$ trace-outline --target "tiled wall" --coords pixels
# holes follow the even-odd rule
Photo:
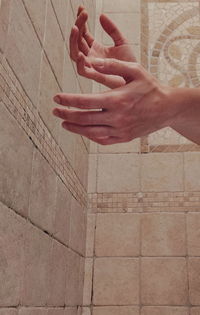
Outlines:
[[[90,149],[89,178],[88,188],[89,194],[88,224],[86,254],[86,269],[84,295],[85,314],[100,315],[195,315],[200,314],[200,253],[199,249],[200,239],[200,159],[199,146],[193,144],[169,129],[165,129],[141,140],[135,140],[130,143],[110,146],[102,146],[91,143]],[[178,49],[168,47],[180,67],[175,70],[164,60],[163,53],[166,48],[160,43],[170,41],[172,36],[184,36],[187,29],[199,36],[199,27],[196,22],[199,17],[199,1],[181,1],[135,0],[111,1],[103,0],[97,2],[99,12],[105,12],[113,18],[127,36],[132,44],[139,61],[150,71],[165,83],[178,86],[183,86],[180,75],[187,66],[190,53],[197,43],[192,36],[191,41],[184,37],[185,42],[178,42],[177,47],[184,47],[182,56],[177,60]],[[97,27],[97,37],[107,45],[109,41]],[[170,33],[161,36],[166,28],[174,27]],[[186,18],[190,20],[178,30],[180,23],[185,23]],[[96,85],[96,91],[105,89]],[[195,66],[200,67],[199,60]],[[155,72],[155,61],[158,65]],[[183,17],[178,19],[179,15]]]
[[[83,296],[84,264],[86,232],[87,183],[89,142],[79,136],[71,134],[61,128],[61,124],[51,113],[53,106],[52,97],[58,92],[62,91],[71,92],[82,92],[91,91],[92,86],[91,82],[79,78],[69,56],[68,38],[70,30],[74,22],[77,8],[83,1],[57,0],[0,0],[0,7],[0,315],[80,315]],[[91,18],[89,27],[94,28],[94,20],[95,2],[86,0],[85,4],[89,9]]]

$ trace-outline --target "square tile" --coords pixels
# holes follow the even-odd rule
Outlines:
[[[142,303],[146,305],[188,305],[188,290],[187,275],[186,258],[142,258],[141,273],[141,291]]]
[[[13,308],[14,309],[8,308],[2,308],[4,309],[0,309],[0,315],[18,315],[18,310]]]
[[[97,190],[97,162],[98,158],[97,154],[89,154],[89,158],[88,175],[88,190],[87,188],[88,193],[95,193]]]
[[[200,167],[199,169],[200,161],[200,152],[187,152],[189,153],[184,153],[184,163],[185,181],[185,187],[186,191],[199,191],[200,189],[200,179],[199,181],[200,175]]]
[[[188,241],[188,254],[191,256],[200,256],[200,213],[188,213],[187,216],[187,229],[188,237],[187,235]]]
[[[35,149],[34,154],[33,164],[32,179],[30,199],[29,212],[29,217],[35,224],[39,225],[42,229],[46,230],[51,233],[53,233],[54,226],[53,225],[55,217],[56,188],[56,175],[48,163],[40,153],[40,152]]]
[[[99,154],[98,159],[97,187],[97,191],[100,193],[105,192],[127,192],[140,191],[140,156],[137,154]]]
[[[140,151],[140,139],[136,139],[126,143],[122,143],[111,145],[106,146],[100,145],[98,145],[98,149],[99,153],[139,153]]]
[[[189,275],[189,287],[190,303],[195,306],[195,305],[199,306],[200,304],[200,258],[190,258],[189,261],[188,269]]]
[[[85,261],[84,279],[84,284],[83,301],[83,305],[91,305],[92,303],[92,292],[93,274],[93,258],[86,258]]]
[[[1,0],[0,3],[0,39],[1,37],[0,46],[0,51],[4,52],[5,48],[8,31],[9,23],[10,9],[10,5],[11,1],[9,0]]]
[[[186,256],[186,237],[185,214],[182,214],[152,213],[150,214],[142,214],[142,232],[141,236],[142,246],[142,256]]]
[[[199,315],[200,313],[200,307],[193,307],[195,308],[191,308],[190,315]]]
[[[105,0],[103,0],[103,8],[104,12],[109,12],[113,13],[117,12],[124,13],[140,12],[140,1],[138,0],[125,0],[127,1],[122,0],[118,0],[117,5],[116,7],[116,2],[112,0],[111,1]]]
[[[98,258],[95,260],[94,271],[94,294],[93,301],[94,305],[135,305],[139,304],[139,260],[130,258]]]
[[[142,160],[141,167],[141,179],[142,191],[153,191],[157,192],[166,191],[170,192],[171,191],[184,191],[183,178],[183,157],[182,153],[151,153],[146,155],[142,155],[141,162]]]
[[[34,307],[36,308],[32,307],[23,307],[19,309],[19,314],[17,315],[48,315],[48,309],[46,308]]]
[[[94,251],[95,233],[96,219],[96,215],[94,214],[87,214],[87,229],[86,246],[86,257],[93,257],[94,255]]]
[[[142,308],[142,312],[141,315],[190,315],[190,313],[189,308],[183,307],[159,307],[155,306],[149,307],[147,306]]]
[[[105,307],[103,306],[101,307],[94,307],[93,310],[93,315],[139,315],[139,307],[131,306],[109,306]]]
[[[0,267],[0,307],[12,306],[16,306],[20,303],[21,283],[22,276],[24,267],[23,265],[24,245],[23,247],[24,239],[24,233],[25,225],[26,221],[19,216],[15,214],[15,212],[9,209],[0,202]],[[12,311],[7,315],[15,315],[14,311]],[[0,313],[0,314],[4,315],[6,311]]]
[[[95,252],[96,256],[127,256],[125,257],[134,256],[139,256],[140,250],[140,215],[136,214],[119,214],[98,214],[97,217],[96,231],[95,244]]]

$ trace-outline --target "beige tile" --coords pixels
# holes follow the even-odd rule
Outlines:
[[[63,73],[64,55],[64,42],[62,36],[61,30],[60,29],[55,15],[53,9],[51,2],[49,0],[48,4],[47,13],[46,23],[45,36],[44,48],[46,52],[55,74],[57,78],[61,86],[62,84]]]
[[[101,307],[94,307],[93,310],[93,315],[139,315],[139,309],[138,307],[130,306],[106,306],[108,307],[103,306]]]
[[[23,270],[23,245],[24,235],[25,221],[20,216],[16,215],[13,211],[9,209],[0,202],[0,266],[1,264],[0,273],[0,306],[17,306],[20,301],[20,297],[21,281]],[[0,314],[4,315],[3,310]],[[9,315],[15,314],[11,312]]]
[[[98,159],[97,190],[99,193],[104,192],[127,192],[140,191],[140,158],[138,154],[116,154],[118,155],[110,154],[99,154]]]
[[[187,230],[188,236],[187,234],[188,242],[188,254],[191,256],[200,256],[200,213],[188,213],[187,218]]]
[[[97,190],[97,162],[98,158],[97,154],[89,154],[89,159],[88,176],[88,193],[95,193]]]
[[[94,253],[94,249],[95,235],[96,217],[96,215],[94,214],[87,214],[87,229],[86,246],[86,257],[93,257]]]
[[[70,4],[70,0],[52,0],[52,3],[55,10],[56,15],[62,31],[64,38],[65,38],[66,31],[67,25],[68,13],[68,9]]]
[[[141,291],[142,303],[146,305],[187,305],[188,301],[188,286],[187,281],[186,258],[143,258],[141,268]]]
[[[92,282],[93,274],[93,258],[86,258],[85,263],[84,281],[84,285],[83,300],[83,305],[91,305],[92,303]]]
[[[161,213],[163,214],[155,213],[149,214],[142,214],[142,234],[141,238],[142,242],[142,256],[186,256],[186,237],[185,214],[174,214]]]
[[[33,147],[32,143],[28,138],[21,128],[20,128],[2,103],[0,103],[0,178],[1,176],[0,185],[0,191],[1,201],[25,216],[27,216],[28,210],[29,195],[31,182],[31,172],[33,151]]]
[[[13,308],[14,309],[8,308],[2,308],[4,309],[0,309],[0,315],[18,315],[18,310]]]
[[[83,307],[82,310],[82,315],[91,315],[91,309],[88,307]]]
[[[147,306],[142,308],[142,312],[141,315],[175,315],[190,315],[189,308],[185,307],[159,307],[155,306],[149,307]]]
[[[40,72],[41,52],[41,46],[30,20],[24,7],[22,1],[16,0],[12,0],[10,22],[9,28],[8,37],[5,54],[8,60],[10,65],[16,74],[18,78],[22,84],[25,91],[27,92],[33,103],[36,106],[38,102],[38,93]]]
[[[140,152],[140,139],[136,139],[136,140],[131,141],[127,143],[123,143],[106,146],[100,145],[98,145],[98,151],[101,153],[135,153]]]
[[[141,22],[140,21],[140,17],[139,13],[108,13],[109,18],[113,21],[125,36],[131,44],[139,44],[140,42],[140,26]],[[113,44],[113,42],[111,38],[109,38],[105,31],[103,34],[103,42],[106,46],[107,45]]]
[[[153,154],[142,155],[141,177],[142,191],[155,191],[157,192],[162,191],[183,191],[183,155],[180,153],[151,153]]]
[[[62,182],[59,178],[57,184],[56,205],[54,227],[54,234],[56,238],[67,245],[69,244],[70,223],[71,207],[71,194],[67,188]]]
[[[43,307],[44,308],[36,307],[38,308],[34,307],[36,308],[28,307],[29,308],[25,307],[23,307],[19,309],[19,314],[17,315],[48,315],[48,309]]]
[[[125,256],[127,257],[132,256],[139,256],[140,250],[140,216],[137,214],[119,214],[98,214],[97,217],[96,233],[95,242],[95,252],[96,256]]]
[[[50,271],[48,287],[48,300],[47,304],[51,306],[64,306],[65,304],[65,293],[66,287],[67,265],[67,261],[68,249],[57,241],[53,241],[53,242],[50,265]]]
[[[73,307],[69,308],[71,307],[67,308],[69,307],[65,308],[64,313],[64,315],[77,315],[77,307],[71,308]]]
[[[113,13],[117,12],[124,13],[140,12],[140,1],[138,0],[125,0],[127,1],[122,0],[118,0],[116,6],[116,1],[114,0],[109,0],[111,1],[105,0],[103,0],[103,9],[105,13],[109,12]]]
[[[50,265],[49,263],[51,258],[52,242],[51,238],[45,233],[28,223],[26,228],[25,239],[25,249],[24,260],[25,266],[24,268],[23,285],[21,303],[25,306],[45,306],[47,302],[48,298],[49,289],[48,284],[50,273]]]
[[[85,255],[86,240],[86,220],[87,220],[86,216],[86,212],[84,208],[73,198],[72,197],[71,204],[71,210],[70,229],[70,237],[69,244],[70,248],[71,248],[76,251],[83,255]]]
[[[87,190],[88,182],[88,172],[89,156],[87,150],[83,141],[81,137],[79,137],[76,139],[75,146],[74,165],[75,170],[78,177],[83,186],[84,186],[85,190]]]
[[[139,263],[138,259],[126,258],[98,258],[95,260],[94,271],[94,298],[94,305],[137,305],[139,302]]]
[[[195,306],[195,305],[199,306],[200,302],[200,258],[190,258],[189,261],[189,267],[188,265],[189,271],[189,289],[190,299],[190,303]]]
[[[41,70],[40,87],[39,104],[38,108],[41,116],[44,122],[55,139],[58,141],[60,125],[61,124],[61,120],[55,117],[52,113],[53,108],[55,108],[55,103],[53,102],[53,98],[56,94],[60,92],[60,90],[53,73],[49,64],[45,56],[43,54]]]
[[[71,30],[75,23],[75,17],[72,9],[71,2],[69,6],[68,5],[67,20],[66,35],[66,44],[69,51],[69,41]]]
[[[70,250],[69,251],[67,261],[67,282],[65,300],[65,304],[68,306],[74,306],[81,305],[82,292],[80,292],[80,279],[79,275],[80,267],[80,260],[81,260],[80,256],[76,253]]]
[[[43,42],[45,26],[46,12],[46,8],[47,2],[46,0],[40,1],[42,0],[33,0],[35,1],[29,0],[25,0],[23,1],[27,9],[30,16],[32,22],[41,41],[42,42]]]
[[[11,1],[9,0],[2,0],[0,3],[0,39],[1,37],[0,46],[0,51],[4,52],[6,43],[7,36],[9,23],[10,9],[10,5]]]
[[[54,228],[53,224],[55,217],[56,188],[56,175],[48,163],[39,152],[35,149],[33,162],[32,181],[30,199],[29,218],[36,224],[45,230],[52,233]]]
[[[199,168],[200,162],[200,152],[190,152],[184,154],[184,159],[185,177],[185,187],[186,191],[199,191],[200,189],[200,179],[199,181],[200,175],[200,166]]]
[[[191,308],[190,313],[190,315],[199,315],[200,313],[200,307],[193,307],[195,308]]]
[[[62,308],[54,308],[52,309],[48,309],[47,314],[48,315],[64,315],[64,309]]]

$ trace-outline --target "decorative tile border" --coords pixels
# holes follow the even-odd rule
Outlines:
[[[198,43],[200,36],[197,29],[191,24],[189,29],[184,34],[181,32],[177,34],[178,28],[188,21],[189,21],[199,15],[200,17],[200,2],[196,0],[141,0],[141,61],[143,66],[155,76],[159,78],[159,67],[165,59],[169,66],[175,69],[182,74],[186,86],[192,86],[196,87],[200,85],[200,79],[197,74],[198,73],[197,68],[198,58],[200,55],[200,44]],[[149,44],[150,36],[150,26],[149,5],[155,3],[156,4],[162,3],[163,5],[174,4],[174,5],[178,4],[181,8],[180,15],[175,15],[171,20],[164,22],[165,28],[160,33],[154,44],[155,45],[151,48]],[[200,151],[200,146],[190,143],[162,145],[162,143],[155,145],[151,145],[149,136],[141,138],[141,152],[142,154],[153,152],[158,153],[163,152],[179,152]],[[192,49],[188,62],[188,69],[187,73],[180,65],[175,64],[169,54],[170,47],[183,40],[190,40],[196,43]],[[178,80],[178,76],[174,76],[174,80],[171,80],[171,84],[179,84]],[[185,5],[189,4],[190,8],[182,8],[181,3]],[[165,57],[161,56],[162,51]],[[191,3],[193,3],[193,7],[191,8]],[[176,51],[172,52],[176,55]],[[169,133],[169,127],[167,131]],[[174,32],[174,37],[172,37]]]
[[[88,207],[89,213],[107,213],[116,212],[120,213],[143,212],[183,212],[190,212],[188,211],[200,212],[200,192],[136,192],[130,193],[93,193],[88,195]]]
[[[72,167],[69,161],[64,154],[62,150],[50,133],[43,121],[38,111],[34,106],[24,91],[4,56],[0,55],[0,99],[18,123],[24,130],[29,137],[57,174],[66,186],[81,205],[87,206],[87,193]]]

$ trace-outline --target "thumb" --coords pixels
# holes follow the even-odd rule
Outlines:
[[[127,62],[121,61],[114,59],[106,59],[94,58],[91,62],[92,65],[94,69],[101,73],[107,74],[110,75],[117,75],[122,77],[128,82],[132,81],[132,80],[141,78],[143,75],[142,66],[137,63]]]

